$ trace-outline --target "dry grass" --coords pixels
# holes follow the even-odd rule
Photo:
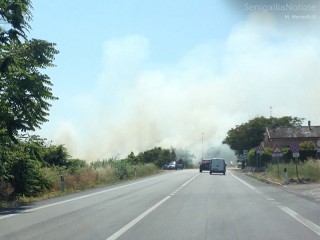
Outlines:
[[[62,175],[64,178],[64,183],[65,193],[69,193],[83,190],[101,186],[113,184],[117,182],[138,178],[158,173],[158,169],[156,168],[154,164],[146,164],[142,165],[131,166],[131,165],[126,166],[126,175],[121,180],[116,168],[109,165],[102,168],[95,169],[89,168],[82,169],[74,173],[68,173],[66,169],[48,169],[47,173],[47,177],[51,180],[52,184],[52,188],[41,196],[49,198],[49,197],[61,195],[61,183],[60,176]]]
[[[270,164],[268,167],[267,173],[257,173],[253,174],[258,178],[261,179],[265,179],[270,181],[275,182],[282,184],[286,181],[285,180],[284,169],[286,168],[288,173],[288,177],[291,182],[299,182],[297,181],[309,182],[320,183],[320,164],[318,161],[310,160],[304,163],[299,163],[297,166],[298,172],[298,176],[297,178],[296,165],[295,163],[283,164]],[[279,165],[279,169],[278,171],[278,167]]]
[[[21,204],[46,199],[63,195],[70,193],[112,184],[122,181],[138,178],[158,173],[159,171],[154,164],[150,163],[150,164],[133,165],[125,164],[124,168],[124,173],[120,176],[116,166],[109,165],[96,169],[88,168],[79,169],[75,172],[69,174],[68,169],[59,167],[47,168],[43,169],[47,178],[52,184],[51,188],[45,192],[36,197],[29,197],[21,196],[15,201],[9,202],[6,200],[0,202],[0,207],[5,207],[14,204]],[[2,194],[10,195],[14,190],[10,185],[0,182],[0,189]],[[61,191],[61,176],[64,176],[64,192]]]

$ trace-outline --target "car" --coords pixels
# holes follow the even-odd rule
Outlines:
[[[210,169],[210,165],[211,161],[210,159],[208,160],[209,159],[206,160],[202,159],[199,166],[199,172],[203,172],[201,171],[205,170],[209,171]]]
[[[173,161],[168,164],[163,165],[163,169],[166,170],[175,170],[182,169],[184,168],[184,164],[182,163],[178,163],[175,161]]]
[[[169,163],[168,166],[168,170],[176,169],[177,165],[176,167],[176,163],[177,162],[173,161]]]
[[[210,176],[213,173],[223,173],[224,176],[226,173],[226,168],[227,164],[226,164],[224,159],[222,158],[213,158],[211,159],[210,168]]]

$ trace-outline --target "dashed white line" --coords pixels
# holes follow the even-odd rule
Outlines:
[[[166,197],[160,201],[143,213],[126,225],[119,230],[107,239],[108,240],[114,240],[121,236],[123,234],[131,228],[145,217],[169,199],[172,197],[170,196],[168,196]]]
[[[127,224],[119,230],[105,240],[115,240],[125,233],[126,232],[144,218],[149,214],[156,209],[165,202],[169,199],[185,186],[197,177],[200,174],[197,174],[190,179],[169,195],[163,199],[144,212],[136,218]]]
[[[307,227],[318,235],[320,236],[320,226],[319,226],[307,219],[302,216],[289,208],[284,206],[281,206],[279,202],[275,201],[276,200],[270,197],[266,196],[265,196],[267,199],[277,205],[277,207],[281,209],[281,210],[289,215],[299,222]],[[257,189],[241,179],[232,174],[231,174],[232,176],[245,185],[258,193],[263,193],[258,190]]]

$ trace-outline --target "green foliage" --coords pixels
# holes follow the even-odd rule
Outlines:
[[[58,146],[53,145],[46,148],[43,158],[44,162],[45,162],[50,165],[63,166],[67,166],[67,160],[69,156],[69,155],[66,148],[62,145],[58,145]]]
[[[35,136],[22,136],[18,134],[22,132],[32,131],[39,127],[43,122],[47,121],[48,112],[50,105],[49,101],[57,99],[51,92],[52,85],[48,76],[43,73],[43,69],[53,66],[54,57],[58,52],[55,48],[55,44],[37,39],[28,39],[26,33],[31,29],[28,23],[32,18],[31,11],[31,2],[28,0],[0,0],[0,158],[0,181],[13,188],[13,194],[29,196],[34,195],[50,187],[50,183],[46,178],[42,171],[43,162],[42,162],[45,151],[45,147],[43,141]]]
[[[286,147],[282,147],[281,150],[283,155],[281,159],[286,163],[289,163],[291,161],[292,157],[292,153],[290,149],[291,148]]]
[[[317,157],[317,153],[316,146],[313,142],[309,141],[306,141],[299,144],[299,156],[300,154],[299,160],[301,161],[305,161],[309,159],[316,159]],[[293,158],[292,152],[291,152],[290,148],[286,147],[282,148],[281,149],[283,153],[283,157],[282,158],[285,163],[289,163]]]
[[[265,148],[264,152],[261,156],[261,165],[260,164],[260,159],[259,155],[255,152],[255,149],[251,149],[249,152],[248,157],[248,164],[249,166],[266,166],[270,163],[272,162],[272,151],[274,151],[270,148]],[[300,144],[300,148],[299,155],[300,153],[299,161],[303,162],[309,159],[316,159],[317,151],[316,149],[315,151],[315,145],[313,142],[307,141]],[[291,151],[290,148],[286,147],[282,147],[281,150],[283,155],[280,159],[280,162],[288,163],[292,161],[293,160],[293,156]]]
[[[316,159],[317,157],[317,150],[300,150],[299,153],[300,157],[298,158],[302,161],[305,161],[309,159]]]
[[[142,153],[141,156],[143,160],[144,164],[145,163],[157,162],[159,158],[160,154],[162,150],[160,147],[155,147],[154,149],[148,150]]]
[[[130,165],[124,160],[118,160],[113,163],[113,167],[115,168],[115,174],[117,178],[117,179],[122,180],[126,179],[128,175],[128,168]]]
[[[261,155],[257,153],[256,153],[255,149],[251,149],[248,153],[248,160],[247,164],[248,166],[257,167],[266,167],[271,162],[272,158],[272,149],[270,148],[265,148],[265,150]]]
[[[14,189],[14,194],[17,195],[34,196],[45,190],[50,188],[51,184],[45,176],[41,168],[41,163],[38,161],[30,159],[27,155],[17,153],[13,156],[13,160],[11,169],[11,173],[12,179],[11,177],[10,182]]]
[[[69,173],[73,173],[83,170],[81,169],[85,169],[89,167],[89,166],[85,160],[75,159],[67,159],[65,163],[65,165],[67,168]]]
[[[133,165],[135,165],[143,163],[143,156],[144,155],[140,154],[137,156],[136,157],[132,151],[125,160],[130,164]]]
[[[125,160],[129,163],[134,165],[139,164],[153,163],[158,167],[162,167],[163,165],[172,161],[176,161],[176,154],[174,149],[173,148],[169,149],[163,149],[160,147],[154,147],[156,148],[139,153],[136,157],[132,151]]]
[[[2,199],[8,199],[11,197],[18,197],[26,202],[28,198],[54,191],[60,192],[60,176],[64,176],[66,189],[72,191],[89,188],[102,184],[107,184],[152,174],[156,173],[163,163],[165,163],[176,160],[176,154],[174,149],[168,149],[156,148],[140,153],[136,157],[133,152],[129,154],[127,158],[121,160],[113,159],[92,162],[89,166],[86,161],[78,159],[70,159],[66,148],[62,145],[50,145],[46,144],[45,140],[34,135],[30,136],[26,134],[17,138],[17,143],[10,142],[10,144],[1,141],[0,155],[1,159],[0,195]]]
[[[59,52],[54,48],[55,44],[47,42],[43,40],[34,39],[28,40],[25,33],[30,29],[28,22],[32,17],[30,11],[31,5],[29,1],[25,0],[13,0],[9,1],[0,1],[0,84],[0,136],[8,135],[14,142],[17,142],[16,137],[19,131],[32,131],[39,127],[43,122],[47,121],[48,111],[50,105],[48,101],[57,99],[51,92],[52,85],[48,76],[42,73],[42,69],[53,66],[52,62],[55,55]]]
[[[299,144],[299,149],[302,150],[315,150],[316,148],[316,144],[314,142],[310,141],[306,141]]]
[[[26,38],[25,32],[30,29],[28,22],[32,19],[31,13],[29,9],[31,8],[31,4],[29,0],[0,0],[0,23],[8,23],[0,28],[0,44],[8,44],[13,41],[18,41],[22,38]]]
[[[100,161],[96,161],[92,162],[89,164],[90,168],[96,169],[100,168],[104,168],[109,165],[107,160],[104,160]]]
[[[301,126],[303,118],[299,118],[295,117],[286,116],[279,118],[273,118],[257,117],[243,124],[237,126],[233,128],[228,131],[227,136],[222,143],[229,145],[230,148],[235,151],[236,156],[240,156],[243,150],[249,150],[259,145],[263,140],[266,127],[292,127]]]

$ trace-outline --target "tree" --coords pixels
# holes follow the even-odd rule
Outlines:
[[[30,0],[0,0],[0,159],[0,181],[5,181],[11,183],[14,188],[14,193],[32,195],[47,188],[49,184],[41,172],[43,151],[45,146],[36,139],[29,138],[27,141],[20,138],[22,132],[33,131],[43,123],[47,121],[48,112],[50,105],[49,101],[58,99],[52,93],[52,84],[49,77],[42,71],[49,67],[53,67],[54,56],[59,52],[55,49],[55,44],[43,40],[35,39],[27,39],[27,33],[31,29],[29,22],[32,18],[31,10],[32,6]]]
[[[45,68],[54,66],[53,63],[54,57],[58,52],[55,48],[55,44],[42,40],[34,39],[28,40],[26,34],[31,29],[28,23],[32,18],[30,10],[32,7],[30,1],[26,0],[0,0],[0,137],[7,136],[14,142],[17,143],[16,135],[20,132],[32,131],[39,127],[42,123],[47,121],[48,111],[51,105],[48,101],[57,99],[52,93],[50,78],[41,72]]]
[[[20,143],[8,145],[5,150],[1,154],[1,166],[2,168],[0,181],[4,184],[8,184],[13,187],[12,195],[18,195],[22,194],[26,196],[33,196],[49,188],[51,185],[50,181],[46,178],[45,172],[42,168],[43,164],[41,160],[43,152],[45,151],[45,147],[42,143],[42,139],[40,139],[36,136],[23,136],[16,140]],[[2,146],[1,150],[5,149]]]
[[[31,159],[29,155],[21,152],[15,152],[14,156],[14,160],[12,161],[11,174],[10,182],[14,188],[14,195],[22,194],[26,196],[35,196],[46,189],[50,189],[51,183],[46,177],[45,174],[41,168],[41,162]]]
[[[305,161],[309,159],[316,159],[317,157],[317,148],[315,143],[311,141],[305,141],[299,144],[300,152],[299,150],[300,155],[300,159],[301,161]]]
[[[47,148],[45,154],[44,152],[43,160],[50,165],[61,166],[67,166],[68,163],[67,162],[69,155],[66,148],[62,145],[57,145],[59,146],[52,145]]]
[[[257,146],[263,141],[266,127],[296,127],[301,125],[304,119],[302,118],[293,117],[287,116],[279,118],[274,118],[257,117],[243,124],[237,126],[233,128],[228,131],[227,136],[222,143],[229,145],[230,148],[235,151],[236,156],[240,156],[243,150],[246,149],[248,150]]]

